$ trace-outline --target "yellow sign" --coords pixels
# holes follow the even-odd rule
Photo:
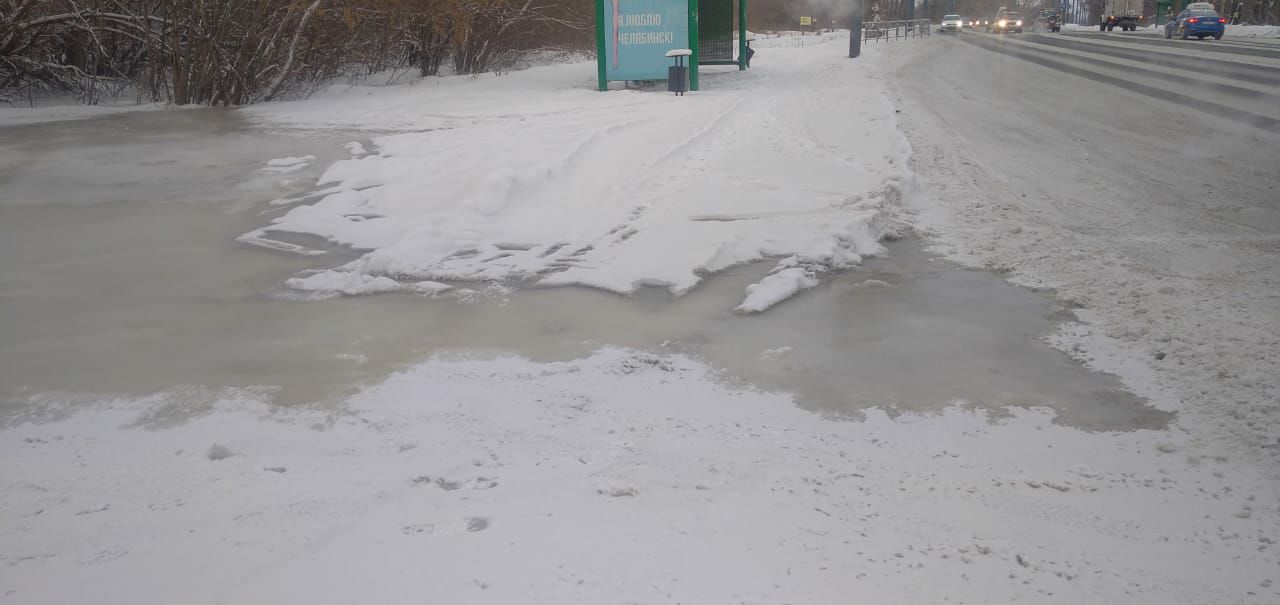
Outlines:
[[[805,26],[809,26],[813,25],[813,18],[809,16],[800,16],[800,25]]]

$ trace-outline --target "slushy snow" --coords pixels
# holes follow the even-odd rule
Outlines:
[[[876,63],[856,64],[839,55],[837,36],[816,39],[813,47],[775,49],[777,60],[746,73],[708,71],[702,93],[681,98],[655,91],[589,91],[594,62],[534,68],[503,79],[486,77],[465,87],[457,83],[373,91],[368,103],[387,112],[364,115],[335,109],[353,102],[344,94],[331,94],[284,109],[254,108],[254,117],[277,125],[326,127],[333,115],[363,128],[421,130],[373,138],[377,153],[334,162],[316,184],[331,191],[315,204],[299,205],[241,240],[270,246],[281,234],[307,234],[363,253],[359,258],[320,273],[289,280],[291,288],[346,294],[382,292],[423,280],[538,285],[583,285],[629,295],[644,286],[662,287],[679,296],[693,288],[707,275],[739,264],[769,260],[783,273],[811,286],[823,272],[855,265],[863,256],[883,252],[878,240],[895,232],[894,214],[905,175],[906,150],[881,87],[863,75]],[[470,107],[466,118],[439,123],[441,107]],[[781,275],[757,290],[780,293]],[[760,308],[760,294],[741,309]]]

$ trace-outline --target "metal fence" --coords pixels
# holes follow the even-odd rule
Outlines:
[[[931,21],[927,19],[884,21],[863,22],[862,43],[866,44],[872,41],[891,40],[920,37],[931,35],[932,31]]]

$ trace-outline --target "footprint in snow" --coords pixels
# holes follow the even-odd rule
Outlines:
[[[411,481],[414,485],[434,485],[442,490],[450,492],[462,489],[485,490],[496,487],[498,483],[496,480],[482,476],[463,481],[457,481],[439,477],[433,478],[429,476],[423,475],[412,478]]]
[[[405,525],[400,528],[401,533],[407,536],[438,535],[458,535],[464,533],[477,533],[488,529],[491,524],[489,517],[467,517],[459,522],[453,522],[446,524],[425,523]]]

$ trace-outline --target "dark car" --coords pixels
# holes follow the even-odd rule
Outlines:
[[[1226,19],[1220,16],[1215,10],[1205,9],[1189,9],[1182,12],[1175,18],[1168,21],[1165,25],[1165,35],[1167,39],[1176,35],[1185,40],[1193,36],[1202,39],[1211,36],[1215,39],[1222,39],[1226,26]]]

